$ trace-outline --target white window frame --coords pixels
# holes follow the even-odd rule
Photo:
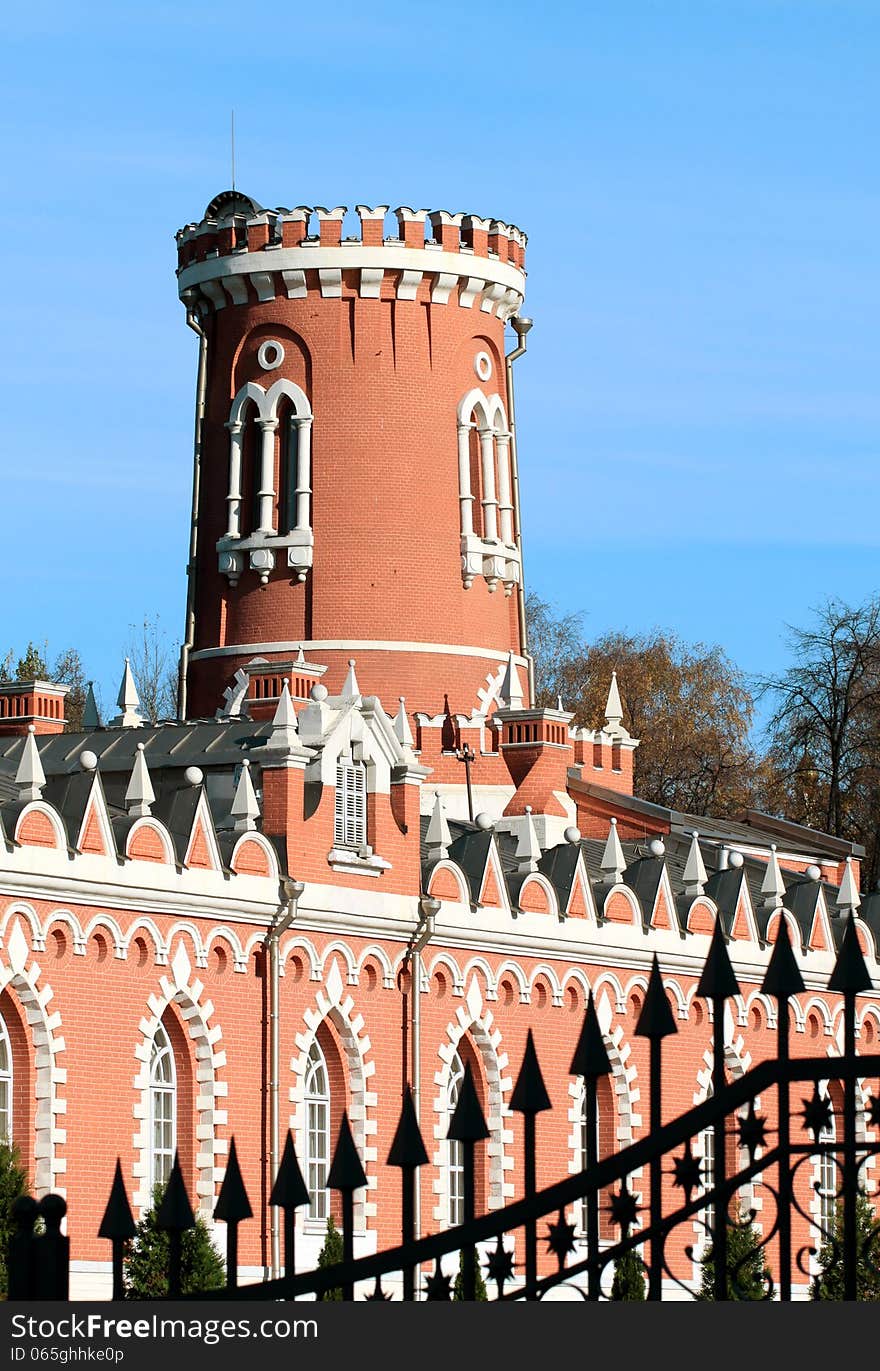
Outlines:
[[[447,1191],[447,1214],[449,1226],[454,1227],[464,1223],[464,1146],[460,1141],[447,1138],[447,1156],[446,1169]],[[450,1070],[447,1100],[447,1127],[458,1101],[465,1072],[460,1055],[456,1049],[450,1062]]]
[[[331,1127],[330,1117],[331,1103],[329,1076],[326,1059],[318,1041],[314,1039],[308,1054],[304,1085],[305,1121],[305,1144],[304,1148],[305,1176],[309,1197],[308,1219],[316,1221],[325,1221],[330,1213],[329,1196],[326,1180],[330,1165]]]
[[[820,1243],[826,1243],[833,1228],[838,1200],[839,1176],[834,1154],[822,1152],[818,1157],[817,1189],[816,1187]],[[833,1143],[837,1141],[836,1119],[832,1109],[830,1121],[827,1127],[822,1129],[817,1138],[818,1143]],[[831,1103],[830,1097],[826,1092],[824,1096]]]
[[[12,1046],[5,1020],[0,1015],[0,1141],[5,1141],[11,1144],[13,1137],[13,1067]]]
[[[177,1147],[177,1072],[173,1049],[169,1035],[163,1024],[159,1022],[151,1044],[149,1070],[149,1116],[148,1125],[149,1193],[151,1197],[157,1185],[165,1187],[172,1168]],[[163,1141],[157,1142],[157,1133],[161,1129]]]
[[[367,848],[367,782],[366,765],[348,754],[338,756],[336,768],[336,786],[334,816],[334,848],[360,852]]]
[[[704,1194],[712,1190],[716,1176],[714,1127],[710,1126],[700,1133],[700,1142],[702,1158],[701,1187]],[[704,1243],[708,1246],[711,1242],[710,1233],[715,1229],[715,1202],[709,1202],[700,1213],[705,1227],[703,1231]],[[705,1097],[706,1101],[712,1100],[714,1092],[711,1084],[707,1087]]]

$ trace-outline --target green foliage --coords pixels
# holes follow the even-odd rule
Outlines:
[[[878,1218],[867,1197],[861,1192],[856,1199],[856,1238],[858,1255],[857,1274],[857,1299],[861,1301],[880,1301],[880,1232],[875,1231]],[[828,1240],[821,1247],[818,1258],[820,1269],[811,1285],[810,1296],[812,1300],[842,1301],[844,1297],[843,1248],[843,1204],[838,1202]]]
[[[168,1297],[169,1234],[158,1227],[156,1215],[162,1199],[162,1189],[158,1185],[153,1193],[151,1206],[140,1222],[125,1261],[126,1296],[130,1299],[154,1299]],[[224,1264],[212,1241],[206,1225],[201,1218],[197,1218],[195,1227],[185,1232],[182,1238],[181,1280],[183,1295],[195,1294],[203,1290],[220,1289],[225,1283]]]
[[[646,1301],[646,1290],[643,1267],[636,1250],[631,1250],[617,1258],[614,1264],[614,1273],[610,1297],[612,1301]]]
[[[0,683],[40,679],[69,686],[65,702],[65,715],[68,732],[74,732],[80,729],[88,682],[85,677],[85,670],[78,650],[71,647],[60,653],[50,665],[47,642],[40,647],[30,641],[24,654],[16,660],[15,651],[11,648],[0,661]]]
[[[733,1301],[749,1301],[766,1299],[770,1286],[771,1274],[764,1260],[764,1253],[760,1246],[761,1239],[754,1223],[741,1213],[737,1223],[728,1222],[727,1235],[727,1299]],[[714,1289],[713,1249],[710,1245],[702,1260],[701,1300],[714,1301]]]
[[[477,1251],[474,1248],[474,1258],[476,1274],[475,1287],[475,1301],[488,1302],[488,1296]],[[459,1257],[459,1267],[453,1287],[452,1301],[464,1301],[463,1291],[464,1281],[464,1254],[461,1250]]]
[[[323,1269],[342,1263],[344,1256],[343,1237],[341,1232],[337,1228],[332,1215],[328,1217],[325,1241],[318,1257],[318,1269]],[[342,1301],[342,1295],[341,1286],[324,1291],[320,1298],[325,1301]]]
[[[0,1297],[6,1297],[8,1286],[7,1255],[8,1244],[14,1228],[11,1215],[12,1205],[17,1198],[29,1193],[26,1172],[21,1165],[17,1148],[3,1139],[0,1143]]]

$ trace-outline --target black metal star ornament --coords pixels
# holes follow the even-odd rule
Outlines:
[[[690,1140],[688,1140],[684,1154],[673,1159],[673,1185],[684,1190],[686,1202],[690,1203],[692,1192],[700,1187],[702,1175],[702,1165],[700,1159],[693,1154]]]
[[[499,1234],[495,1250],[489,1253],[486,1260],[486,1268],[488,1279],[496,1281],[499,1297],[502,1293],[505,1283],[513,1279],[514,1270],[515,1266],[513,1252],[504,1248],[501,1235]]]
[[[392,1297],[383,1291],[380,1277],[376,1276],[374,1290],[365,1297],[366,1301],[390,1301]]]
[[[751,1100],[746,1114],[737,1119],[737,1125],[740,1146],[748,1151],[750,1164],[754,1162],[757,1149],[766,1145],[766,1139],[767,1125],[766,1120],[755,1112],[754,1100]]]
[[[868,1124],[872,1127],[880,1127],[880,1095],[869,1097],[869,1115]]]
[[[799,1112],[804,1121],[804,1127],[813,1133],[815,1141],[818,1143],[821,1133],[827,1130],[831,1123],[833,1111],[830,1099],[822,1096],[816,1085],[813,1097],[809,1100],[803,1100],[803,1109]]]
[[[627,1237],[630,1229],[634,1226],[639,1210],[639,1206],[634,1195],[630,1192],[625,1181],[619,1191],[611,1195],[608,1210],[612,1222],[621,1229],[623,1238]]]
[[[434,1272],[425,1279],[425,1293],[427,1301],[451,1301],[451,1292],[452,1278],[442,1272],[438,1259]]]
[[[546,1239],[548,1250],[554,1252],[559,1263],[560,1269],[564,1266],[566,1258],[576,1248],[575,1237],[575,1226],[566,1220],[564,1211],[560,1210],[556,1223],[549,1223]]]

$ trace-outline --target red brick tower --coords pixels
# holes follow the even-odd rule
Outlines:
[[[396,209],[396,236],[386,236],[386,207],[357,207],[359,234],[342,238],[344,209],[264,210],[248,197],[228,191],[211,201],[202,220],[179,231],[179,291],[192,325],[202,334],[187,643],[183,653],[186,716],[213,716],[236,671],[257,656],[281,664],[303,649],[307,659],[328,666],[324,682],[332,694],[341,688],[350,658],[356,658],[359,686],[394,711],[403,694],[409,711],[450,709],[471,713],[503,670],[511,650],[522,663],[522,584],[515,455],[503,328],[524,300],[524,234],[505,223],[458,214]]]

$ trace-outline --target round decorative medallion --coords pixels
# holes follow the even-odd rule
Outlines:
[[[488,353],[481,351],[476,356],[474,362],[474,369],[477,376],[481,381],[486,382],[491,378],[493,371],[492,361]]]
[[[284,359],[285,354],[282,344],[275,340],[266,340],[260,346],[257,354],[260,367],[264,370],[272,370],[280,366]]]

